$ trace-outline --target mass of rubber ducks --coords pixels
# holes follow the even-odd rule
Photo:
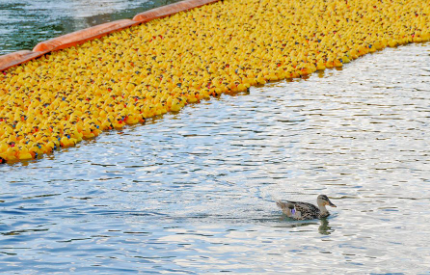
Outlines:
[[[427,0],[293,0],[224,0],[218,2],[138,25],[80,45],[55,52],[0,73],[0,163],[39,158],[61,147],[71,147],[83,140],[94,138],[104,131],[144,122],[148,118],[160,115],[170,111],[177,112],[186,105],[224,93],[234,93],[247,90],[251,86],[288,78],[301,77],[326,68],[342,67],[346,63],[368,53],[413,42],[430,41],[430,6]]]

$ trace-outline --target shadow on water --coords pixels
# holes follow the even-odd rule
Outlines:
[[[96,25],[122,19],[131,19],[138,13],[158,7],[177,2],[180,0],[153,0],[155,1],[141,0],[128,1],[120,0],[78,0],[72,1],[36,0],[8,0],[0,4],[1,19],[0,22],[0,55],[20,50],[30,50],[38,43],[52,38]]]

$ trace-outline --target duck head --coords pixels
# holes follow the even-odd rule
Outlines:
[[[333,207],[337,207],[336,205],[331,202],[329,198],[325,195],[319,195],[317,198],[317,205],[320,207],[324,207],[328,205],[329,206]]]

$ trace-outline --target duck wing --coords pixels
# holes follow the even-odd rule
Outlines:
[[[281,208],[284,213],[285,214],[290,217],[292,216],[291,210],[294,209],[294,204],[291,203],[287,201],[288,202],[282,201],[277,201],[276,203],[279,208]]]
[[[287,201],[278,201],[276,202],[277,206],[281,208],[284,214],[291,218],[298,220],[300,220],[302,219],[301,212],[296,210],[295,205]]]
[[[294,207],[299,208],[302,210],[307,211],[318,212],[320,211],[318,207],[310,203],[304,202],[287,201],[286,203],[294,205]]]
[[[287,201],[288,204],[294,206],[295,210],[301,213],[301,217],[303,220],[310,219],[315,219],[319,217],[320,212],[319,208],[312,204],[304,202],[301,202]]]

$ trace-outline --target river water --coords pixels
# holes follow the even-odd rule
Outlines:
[[[430,43],[388,49],[364,57],[344,66],[343,70],[329,70],[311,75],[308,79],[271,83],[263,87],[252,87],[250,92],[232,96],[226,95],[186,107],[180,112],[149,121],[145,125],[104,133],[96,139],[80,143],[76,148],[64,149],[40,160],[1,166],[0,219],[0,272],[7,274],[43,274],[47,273],[116,274],[134,273],[153,274],[213,274],[223,272],[250,274],[348,274],[430,274]],[[317,194],[327,194],[337,206],[327,220],[300,222],[287,219],[273,202],[278,198],[315,202]]]

